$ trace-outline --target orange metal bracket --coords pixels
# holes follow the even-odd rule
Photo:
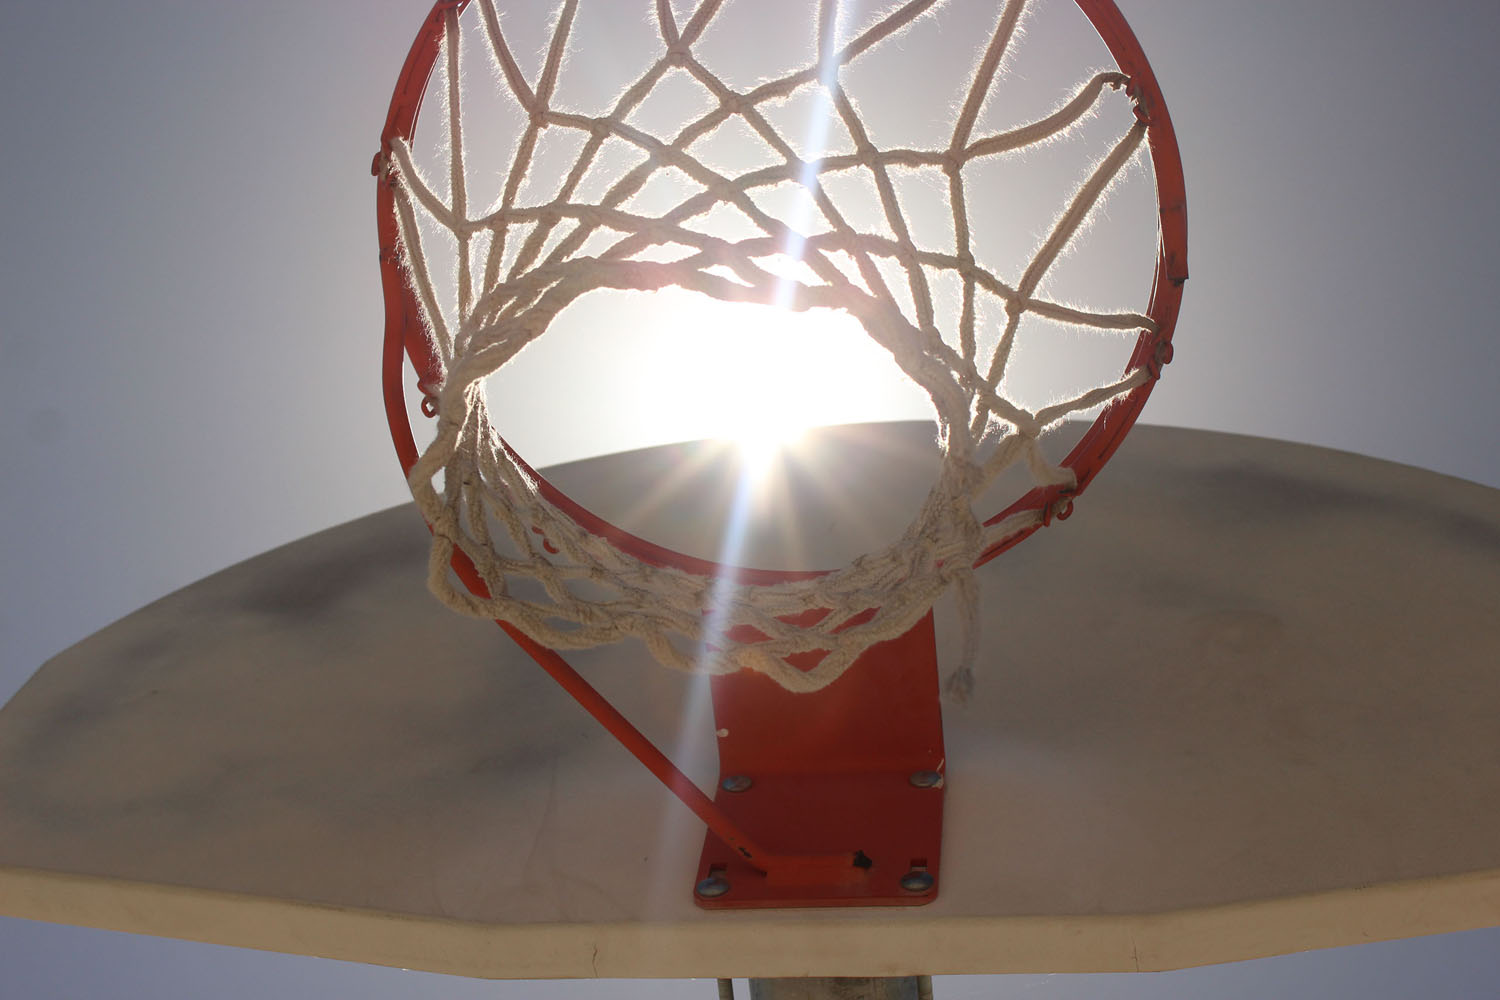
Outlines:
[[[860,905],[919,905],[935,899],[940,856],[945,761],[932,613],[903,635],[869,648],[838,681],[815,693],[790,693],[762,675],[742,672],[711,679],[720,768],[716,805],[774,852],[839,856],[845,863],[833,871],[793,868],[759,871],[711,829],[706,837],[695,888],[697,903],[706,908]]]

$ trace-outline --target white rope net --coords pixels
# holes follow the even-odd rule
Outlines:
[[[651,7],[660,51],[603,116],[573,112],[554,103],[559,77],[579,59],[568,52],[579,0],[562,2],[536,79],[524,75],[493,0],[478,0],[468,10],[501,94],[518,104],[528,121],[501,170],[499,200],[476,213],[470,203],[470,149],[482,124],[465,116],[460,15],[449,12],[436,86],[445,99],[447,178],[424,178],[409,142],[393,142],[383,164],[395,186],[404,264],[445,373],[439,384],[422,385],[437,413],[434,437],[408,476],[413,496],[434,531],[429,586],[448,606],[468,614],[505,620],[546,646],[565,651],[636,637],[667,667],[714,672],[757,670],[790,690],[817,690],[840,676],[867,646],[907,631],[952,587],[968,624],[964,660],[949,680],[950,690],[965,693],[976,636],[974,562],[982,552],[1043,518],[1031,511],[985,527],[974,503],[1004,469],[1022,465],[1036,485],[1072,484],[1072,472],[1047,460],[1039,443],[1046,429],[1071,415],[1098,408],[1148,380],[1144,368],[1045,406],[1029,409],[1000,392],[1022,317],[1031,314],[1068,327],[1136,334],[1154,325],[1139,313],[1093,311],[1046,299],[1037,289],[1142,144],[1146,128],[1127,112],[1115,140],[1071,194],[1017,278],[1007,281],[975,259],[967,173],[974,164],[1048,143],[1096,111],[1104,94],[1128,83],[1120,72],[1096,72],[1055,110],[1015,128],[976,136],[976,122],[1027,10],[1024,0],[1003,3],[964,92],[955,96],[949,141],[939,148],[877,148],[843,79],[851,66],[895,45],[940,0],[911,0],[841,43],[837,2],[808,4],[803,68],[738,91],[700,60],[697,47],[727,4],[705,0],[680,20],[667,0]],[[936,481],[906,529],[887,546],[819,577],[751,588],[645,562],[584,529],[548,501],[501,441],[488,412],[483,382],[544,333],[563,308],[595,289],[656,291],[673,287],[723,301],[846,311],[931,398],[942,459]],[[852,151],[805,161],[767,113],[769,106],[817,89],[852,142]],[[946,193],[954,244],[928,247],[915,240],[891,178],[898,171],[927,172]],[[632,114],[668,76],[685,74],[711,97],[712,109],[662,132],[632,122]],[[731,175],[695,157],[695,146],[733,119],[743,123],[773,154],[774,164]],[[540,139],[547,130],[573,130],[584,139],[570,169],[544,201],[521,197]],[[830,193],[828,179],[862,171],[878,192],[881,220],[859,229]],[[611,141],[627,143],[638,155],[597,200],[580,200],[580,183]],[[663,170],[685,174],[694,191],[662,213],[634,210],[630,199]],[[795,229],[763,205],[761,195],[790,181],[804,188],[817,210],[811,224]],[[753,235],[728,238],[702,222],[727,205],[754,224]],[[490,593],[476,596],[456,581],[449,567],[455,547],[470,557]],[[936,274],[954,275],[962,290],[955,316],[941,317],[932,286]],[[996,337],[975,336],[982,295],[1004,304]],[[433,231],[446,238],[456,274],[446,282],[434,280]],[[784,657],[816,649],[827,653],[810,671],[790,666]],[[767,264],[799,246],[800,277]],[[748,626],[764,640],[734,641]]]

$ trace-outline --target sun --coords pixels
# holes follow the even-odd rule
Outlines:
[[[925,396],[904,375],[889,354],[873,342],[857,321],[842,311],[818,309],[799,312],[763,305],[728,303],[693,296],[690,304],[679,300],[675,323],[691,327],[692,335],[672,357],[663,381],[692,389],[682,397],[694,411],[691,422],[702,436],[734,443],[750,466],[762,466],[796,443],[809,429],[824,425],[888,419],[923,411]]]

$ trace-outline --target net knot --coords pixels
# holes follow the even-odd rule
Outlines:
[[[672,66],[682,68],[687,66],[691,60],[691,50],[688,44],[679,40],[668,48],[664,57],[667,63]]]
[[[985,472],[981,465],[973,461],[965,459],[950,459],[955,475],[956,484],[959,490],[966,494],[985,484],[986,479]]]

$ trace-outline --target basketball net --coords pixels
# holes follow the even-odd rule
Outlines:
[[[716,673],[752,669],[793,691],[817,690],[837,679],[866,647],[906,632],[951,588],[966,624],[963,659],[948,679],[951,692],[966,693],[977,633],[974,564],[984,553],[1051,516],[1050,510],[1025,510],[986,526],[974,504],[1004,470],[1023,466],[1034,485],[1070,487],[1075,473],[1048,460],[1039,444],[1045,431],[1070,416],[1106,405],[1153,377],[1145,366],[1045,407],[1029,409],[1001,392],[1023,316],[1033,315],[1066,327],[1136,334],[1156,328],[1145,314],[1082,309],[1042,297],[1039,286],[1141,146],[1147,127],[1126,109],[1117,140],[1084,175],[1018,276],[1006,279],[975,259],[967,171],[978,163],[1048,143],[1100,109],[1108,93],[1129,83],[1119,71],[1093,74],[1050,113],[1010,130],[976,136],[976,124],[1026,12],[1023,0],[1005,2],[964,92],[956,95],[950,141],[939,148],[878,148],[842,77],[849,66],[890,49],[938,0],[907,2],[848,40],[839,41],[837,3],[808,4],[812,43],[802,70],[737,91],[700,60],[696,47],[724,5],[704,0],[681,25],[666,0],[653,10],[661,50],[604,116],[573,112],[553,101],[560,75],[581,60],[568,51],[579,2],[561,4],[540,75],[528,80],[514,57],[493,0],[477,0],[469,11],[481,24],[466,35],[457,10],[449,10],[436,87],[445,99],[447,191],[422,174],[408,141],[393,141],[381,166],[395,188],[404,266],[442,369],[442,379],[421,385],[436,432],[408,476],[412,493],[433,531],[429,584],[444,604],[469,615],[505,620],[545,646],[567,651],[635,637],[668,667]],[[928,495],[900,537],[830,573],[758,586],[645,561],[586,529],[550,501],[492,424],[483,383],[542,335],[565,306],[600,288],[650,293],[673,287],[726,302],[844,311],[931,397],[942,463]],[[504,194],[478,211],[469,202],[470,149],[482,123],[466,120],[461,38],[478,38],[501,91],[528,119],[501,170]],[[764,112],[810,88],[818,90],[853,149],[805,161]],[[918,244],[891,179],[894,171],[926,172],[947,192],[954,243],[939,247]],[[712,109],[663,132],[632,124],[632,114],[668,76],[685,74],[712,99]],[[713,169],[694,154],[694,146],[733,119],[746,126],[774,154],[775,164],[736,174]],[[545,201],[520,196],[547,131],[575,131],[585,139],[571,169]],[[881,218],[856,224],[828,192],[826,178],[862,171],[878,193]],[[581,201],[577,191],[607,142],[628,144],[636,156],[597,200]],[[695,190],[665,212],[638,211],[630,201],[657,173],[672,169],[690,180]],[[763,195],[787,182],[801,186],[816,207],[815,223],[795,229],[765,207]],[[756,234],[735,239],[715,232],[704,219],[727,205],[752,223]],[[940,316],[930,276],[955,275],[963,293],[955,315]],[[457,582],[449,567],[456,548],[471,559],[488,593],[475,593]],[[979,297],[1004,305],[997,336],[977,337]],[[434,282],[433,231],[457,264],[452,281]],[[767,263],[790,248],[805,266],[794,276]],[[822,651],[811,670],[791,666],[788,655]]]

